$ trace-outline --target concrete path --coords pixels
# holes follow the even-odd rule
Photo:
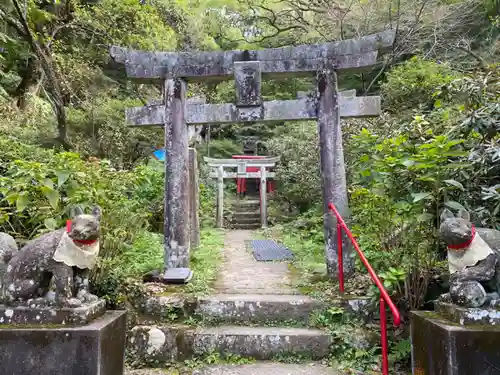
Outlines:
[[[236,366],[232,365],[208,367],[204,369],[194,371],[192,375],[341,375],[341,373],[336,370],[317,364],[293,364],[271,363],[260,363],[256,364]]]
[[[290,274],[287,262],[259,262],[255,260],[250,250],[247,249],[245,242],[252,239],[252,232],[247,230],[235,230],[226,232],[224,251],[224,262],[219,272],[218,279],[215,284],[215,288],[219,293],[234,294],[297,294],[299,293],[290,286]]]

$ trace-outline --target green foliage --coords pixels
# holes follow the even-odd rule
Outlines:
[[[201,236],[201,246],[197,249],[193,249],[191,256],[191,265],[194,275],[192,281],[187,285],[186,289],[189,293],[207,295],[212,289],[212,283],[216,280],[217,272],[221,265],[223,260],[223,250],[224,245],[223,238],[224,240],[223,233],[219,230],[207,229],[202,231]]]
[[[200,159],[205,156],[208,156],[212,158],[231,158],[232,155],[239,155],[243,153],[242,144],[229,139],[215,139],[203,144],[198,147]]]
[[[430,275],[441,272],[443,249],[437,238],[438,215],[443,206],[469,208],[476,224],[500,228],[500,152],[499,141],[500,107],[498,67],[489,63],[498,57],[498,2],[467,0],[383,3],[363,0],[352,2],[342,15],[342,22],[332,22],[331,6],[305,0],[306,11],[290,2],[214,0],[200,2],[182,0],[132,1],[107,0],[60,2],[27,1],[27,21],[34,39],[22,29],[11,27],[0,29],[0,194],[0,228],[24,241],[63,224],[73,204],[88,206],[98,202],[103,208],[103,256],[94,275],[99,293],[116,305],[123,301],[125,280],[162,265],[163,246],[161,237],[164,175],[163,164],[150,161],[151,150],[162,144],[162,130],[128,129],[123,119],[123,108],[141,105],[162,95],[156,86],[128,83],[108,58],[108,45],[151,50],[182,50],[253,49],[338,40],[370,34],[403,21],[410,33],[399,33],[397,47],[383,57],[382,70],[340,76],[340,88],[372,93],[381,88],[385,111],[380,120],[345,120],[343,127],[352,216],[349,224],[367,255],[402,310],[421,306]],[[335,285],[325,279],[323,231],[317,131],[314,123],[232,124],[212,128],[212,142],[199,146],[200,156],[225,157],[242,153],[241,136],[257,135],[266,153],[282,158],[276,169],[278,188],[272,202],[289,216],[299,213],[298,219],[283,226],[279,235],[297,256],[292,268],[295,278],[304,292],[336,295]],[[204,232],[202,242],[209,244],[192,253],[195,278],[188,288],[192,293],[207,293],[220,258],[221,233]],[[372,368],[378,349],[355,349],[343,327],[352,324],[331,310],[322,326],[336,326],[334,356],[349,366]],[[311,79],[263,80],[262,91],[265,100],[294,98],[297,91],[315,89]],[[201,222],[206,226],[213,224],[215,195],[207,169],[200,163]],[[193,94],[204,93],[210,103],[234,101],[234,86],[231,81],[206,85],[189,84]],[[0,21],[15,26],[23,17],[14,10],[14,0],[0,4]],[[402,340],[390,344],[394,360],[404,361],[409,346]],[[55,139],[64,129],[68,134],[67,152],[60,152]],[[47,70],[33,40],[39,43],[50,59],[54,75]],[[365,295],[365,281],[353,286]],[[57,148],[48,151],[28,144]],[[418,55],[402,64],[409,54]],[[365,272],[358,261],[356,270]],[[62,92],[54,96],[54,86]]]
[[[163,253],[164,255],[163,239],[161,234],[144,231],[145,232],[138,233],[132,244],[126,244],[124,249],[120,257],[120,264],[113,267],[123,272],[124,277],[130,277],[139,278],[149,271],[162,268],[164,260]]]
[[[385,105],[392,111],[400,111],[409,108],[418,108],[419,105],[427,106],[434,103],[434,95],[436,88],[450,83],[459,75],[451,69],[451,67],[444,63],[439,63],[423,59],[419,57],[414,57],[401,65],[396,67],[388,74],[386,80],[381,87]]]
[[[266,147],[270,155],[276,155],[280,157],[280,161],[276,167],[276,179],[279,183],[277,189],[277,196],[293,207],[297,207],[302,213],[313,207],[320,199],[321,195],[320,180],[319,159],[318,138],[315,124],[311,122],[307,123],[295,123],[287,124],[285,130],[280,134],[266,142]]]
[[[135,233],[133,242],[123,245],[123,250],[112,257],[101,259],[95,280],[95,288],[98,295],[104,296],[111,306],[121,306],[127,298],[131,298],[130,289],[131,282],[140,279],[146,272],[163,269],[164,253],[163,235],[143,230]],[[200,247],[191,251],[191,260],[190,267],[194,273],[193,278],[188,285],[177,288],[173,287],[171,292],[189,293],[195,295],[205,295],[210,292],[212,283],[215,279],[222,260],[223,234],[220,230],[206,229],[201,231],[201,243]],[[180,317],[177,311],[170,311],[168,319],[175,320]]]
[[[342,369],[377,370],[380,363],[380,349],[378,335],[365,326],[362,321],[347,313],[343,308],[336,307],[332,307],[316,315],[314,324],[317,326],[327,330],[332,337],[332,342],[329,360],[331,364],[337,368]]]
[[[81,21],[92,27],[95,33],[99,35],[105,35],[110,42],[138,49],[153,50],[168,50],[174,48],[177,44],[175,32],[171,26],[164,23],[158,8],[147,3],[143,3],[133,0],[104,0],[91,7],[85,6],[80,8],[77,14]]]
[[[417,205],[422,209],[427,209],[418,217],[422,222],[433,218],[426,213],[434,208],[438,209],[443,201],[448,201],[450,197],[459,196],[464,186],[454,178],[461,178],[460,171],[469,166],[461,160],[469,154],[460,147],[464,140],[451,139],[443,135],[432,137],[432,133],[429,133],[429,140],[417,143],[412,139],[402,136],[381,141],[374,135],[365,129],[357,136],[353,137],[352,147],[353,153],[359,157],[359,161],[354,164],[360,174],[354,176],[356,183],[371,187],[381,194],[400,199],[401,209],[415,209],[411,207],[404,207],[404,202]],[[422,120],[416,118],[417,122]]]
[[[248,358],[233,354],[229,353],[220,353],[214,351],[203,356],[188,360],[184,361],[185,367],[189,369],[193,369],[210,365],[217,365],[228,364],[239,365],[250,364],[255,362],[255,360],[251,358]]]
[[[95,97],[85,102],[78,109],[74,108],[68,114],[70,124],[72,132],[72,139],[75,145],[75,149],[84,155],[90,155],[100,158],[110,160],[114,168],[121,168],[130,169],[140,162],[148,159],[156,148],[162,145],[163,133],[162,129],[150,129],[146,130],[128,127],[124,120],[124,112],[126,108],[140,105],[137,101],[131,100],[113,99],[105,97]]]
[[[383,281],[384,285],[403,314],[403,321],[407,321],[407,312],[424,306],[429,282],[433,277],[447,272],[444,247],[438,238],[439,215],[445,206],[454,210],[466,207],[471,213],[476,224],[498,227],[498,213],[500,209],[500,182],[498,178],[498,161],[500,153],[498,148],[499,108],[498,69],[494,67],[468,75],[453,71],[450,67],[415,59],[392,70],[384,87],[392,110],[399,111],[393,115],[386,112],[380,121],[350,121],[345,143],[351,214],[348,224],[356,237],[361,248]],[[292,270],[302,292],[326,297],[338,295],[336,286],[322,277],[324,270],[323,219],[319,195],[308,202],[314,208],[304,212],[292,222],[277,228],[272,236],[282,239],[296,254]],[[303,151],[313,148],[312,134],[307,141],[300,134],[292,141],[287,140],[293,136],[285,131],[268,142],[276,154],[285,155],[280,178],[292,186],[299,171],[308,176],[317,160],[317,154],[305,155]],[[349,321],[341,320],[336,328],[339,333],[332,349],[332,358],[348,367],[367,368],[377,362],[375,345],[364,351],[354,350],[348,340],[351,327]],[[399,333],[390,339],[391,359],[401,365],[408,365],[409,349],[406,335]],[[375,305],[379,302],[379,291],[374,285],[356,275],[353,279],[357,286],[346,285],[349,294],[361,288],[360,294],[371,296]],[[309,197],[311,191],[320,192],[318,179],[313,182],[301,179],[299,185],[291,188],[286,185],[277,197],[284,199],[280,194],[294,193],[299,187],[302,195]],[[367,274],[363,264],[357,258],[356,269],[359,274]],[[323,326],[333,326],[322,321]],[[327,321],[335,319],[323,317]]]
[[[389,349],[389,361],[393,363],[402,363],[407,369],[410,364],[412,345],[411,347],[411,342],[409,338],[405,339],[402,339],[392,343]]]

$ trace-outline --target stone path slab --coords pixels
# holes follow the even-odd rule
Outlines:
[[[214,366],[194,371],[192,375],[342,375],[339,371],[317,364],[293,364],[271,363],[257,363],[257,364],[234,366],[236,365]]]
[[[251,252],[246,246],[246,242],[252,239],[252,231],[246,230],[234,230],[226,233],[224,251],[224,261],[214,288],[220,293],[233,294],[299,294],[291,285],[290,273],[286,262],[272,262],[266,263],[256,261]]]

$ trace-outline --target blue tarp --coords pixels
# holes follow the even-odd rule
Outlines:
[[[164,161],[165,159],[165,149],[161,148],[163,149],[157,149],[157,150],[153,152],[153,156],[158,160],[160,161]]]

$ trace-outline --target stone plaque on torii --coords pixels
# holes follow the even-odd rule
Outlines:
[[[323,183],[325,251],[328,274],[334,278],[337,274],[337,247],[335,219],[328,211],[328,203],[333,202],[343,217],[348,216],[347,191],[340,117],[357,117],[376,116],[380,114],[380,97],[357,97],[343,98],[339,94],[337,86],[337,71],[362,71],[376,64],[379,51],[392,47],[395,35],[394,31],[386,31],[354,40],[347,40],[325,44],[275,48],[259,50],[199,52],[149,52],[132,50],[114,46],[110,50],[111,57],[118,63],[124,64],[127,76],[139,82],[162,83],[164,88],[163,104],[128,109],[126,113],[127,121],[133,126],[165,126],[165,146],[168,157],[166,161],[165,216],[165,269],[188,268],[189,256],[188,216],[189,206],[187,194],[188,180],[187,165],[188,155],[187,126],[191,125],[298,120],[317,120],[320,140],[320,166]],[[316,76],[318,90],[294,100],[272,101],[263,102],[261,95],[261,81],[263,77],[280,78]],[[214,104],[186,103],[187,82],[214,81],[228,80],[233,77],[235,81],[236,91],[236,103]],[[346,273],[353,271],[354,263],[351,250],[344,252]],[[346,240],[346,250],[350,249]]]
[[[212,168],[212,172],[210,173],[210,177],[217,178],[217,204],[216,225],[219,229],[223,227],[223,195],[224,184],[223,180],[227,178],[231,179],[240,178],[258,178],[260,181],[260,206],[261,224],[262,228],[267,227],[267,178],[274,178],[276,173],[267,171],[267,168],[272,168],[279,161],[279,157],[266,158],[253,160],[223,159],[217,159],[204,157],[204,161]],[[247,167],[258,167],[260,172],[247,172]],[[230,172],[225,170],[225,168],[237,169],[237,172]]]

